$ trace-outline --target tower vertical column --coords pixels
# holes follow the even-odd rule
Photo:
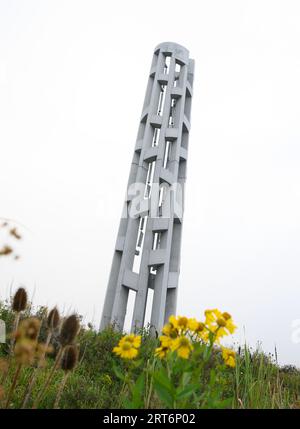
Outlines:
[[[183,47],[174,43],[162,43],[156,47],[151,65],[146,93],[128,183],[127,194],[120,223],[106,295],[100,329],[104,329],[107,325],[115,323],[119,329],[123,329],[127,306],[129,290],[135,291],[135,300],[132,318],[132,330],[143,327],[149,289],[154,289],[151,317],[151,324],[159,331],[168,316],[176,311],[177,292],[180,263],[180,253],[183,215],[183,195],[186,173],[192,92],[194,69],[194,61],[190,59],[188,51]]]

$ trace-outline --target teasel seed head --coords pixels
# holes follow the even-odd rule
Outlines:
[[[62,326],[60,334],[60,342],[62,346],[65,346],[73,343],[74,340],[79,331],[80,326],[79,323],[77,316],[74,314],[65,319],[62,325]]]
[[[27,301],[27,293],[25,289],[21,287],[20,287],[15,294],[13,298],[12,308],[14,312],[20,312],[25,310],[26,309]]]
[[[56,307],[49,312],[47,319],[47,326],[50,331],[55,331],[58,327],[60,320],[60,316],[58,311]]]
[[[78,347],[75,345],[67,345],[65,349],[61,362],[61,368],[65,371],[72,371],[75,367],[78,361]]]

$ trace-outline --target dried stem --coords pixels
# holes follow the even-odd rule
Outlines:
[[[38,369],[40,369],[45,358],[46,352],[49,346],[51,340],[52,334],[51,330],[50,332],[49,330],[46,341],[45,346],[45,348],[38,362],[37,366],[33,371],[30,378],[28,387],[27,387],[21,408],[24,409],[27,405],[31,395],[33,387],[36,381],[38,373]]]
[[[15,337],[14,334],[16,334],[18,327],[20,319],[20,312],[16,312],[14,323],[14,325],[11,339],[10,350],[10,354],[12,357],[13,353],[15,341]]]
[[[53,409],[57,409],[59,408],[59,404],[62,394],[63,391],[67,380],[70,373],[70,371],[66,371],[68,372],[65,372],[63,379],[59,387],[55,401]]]
[[[59,363],[65,347],[63,347],[61,346],[59,350],[55,361],[52,369],[43,387],[39,393],[32,407],[32,409],[36,409],[40,401],[44,395],[53,377],[55,370],[56,370]]]
[[[10,388],[7,399],[5,406],[5,408],[6,410],[9,406],[13,392],[17,383],[18,377],[19,377],[22,366],[22,364],[19,364],[16,370],[13,380],[13,382]]]

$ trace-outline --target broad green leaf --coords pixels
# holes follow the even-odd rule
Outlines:
[[[184,388],[179,391],[177,391],[176,398],[176,400],[180,400],[184,399],[188,397],[196,391],[199,387],[199,385],[193,384],[190,385]]]
[[[113,370],[115,374],[119,379],[123,381],[125,380],[125,376],[120,369],[120,368],[115,365],[113,365]]]

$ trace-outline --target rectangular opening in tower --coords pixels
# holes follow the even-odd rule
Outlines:
[[[166,55],[165,57],[164,68],[163,70],[164,74],[169,74],[171,61],[171,55]]]
[[[161,85],[160,90],[158,104],[157,110],[157,114],[158,116],[162,116],[163,115],[164,107],[166,96],[166,87],[165,85]]]
[[[149,328],[150,326],[151,316],[153,301],[153,296],[154,292],[153,289],[149,288],[148,287],[147,294],[147,298],[146,305],[144,322],[144,326],[145,328]]]
[[[152,250],[156,250],[160,248],[161,236],[161,232],[156,232],[154,233],[153,234],[153,239],[152,246]]]
[[[124,331],[129,333],[131,330],[131,325],[133,317],[133,314],[136,296],[136,292],[130,289],[129,291],[127,305],[126,309],[126,313],[124,323]]]
[[[184,149],[188,150],[188,143],[189,137],[189,133],[184,123],[183,122],[182,129],[182,138],[181,145]]]
[[[172,97],[171,102],[169,117],[168,124],[170,128],[173,128],[175,125],[176,107],[176,104],[177,102],[175,98],[173,98]]]
[[[186,90],[185,102],[184,109],[184,113],[188,120],[190,120],[191,106],[191,96],[189,92],[189,91]]]
[[[182,77],[183,65],[177,60],[176,59],[175,66],[175,72],[174,76],[173,87],[177,87],[181,86]]]
[[[171,147],[171,142],[170,140],[166,140],[165,145],[165,149],[163,161],[163,168],[168,168],[168,164],[170,159]]]
[[[132,271],[138,274],[140,271],[140,267],[143,250],[145,233],[148,218],[149,217],[145,216],[140,218],[140,222],[139,225],[137,238],[135,252],[132,269]]]
[[[155,167],[155,161],[151,162],[150,162],[148,166],[148,170],[147,174],[146,183],[145,189],[144,196],[145,199],[149,199],[151,195],[151,193],[153,182]]]
[[[160,134],[160,128],[156,127],[154,127],[152,143],[151,146],[154,147],[158,146]]]

